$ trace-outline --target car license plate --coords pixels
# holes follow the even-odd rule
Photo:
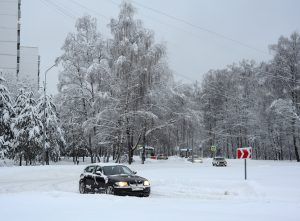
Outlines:
[[[139,191],[143,190],[143,187],[137,187],[139,186],[135,187],[132,187],[132,191]]]

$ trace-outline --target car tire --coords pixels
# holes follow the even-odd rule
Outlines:
[[[82,181],[79,183],[79,193],[82,194],[83,194],[87,193],[87,191],[85,183]]]
[[[143,197],[149,197],[150,196],[150,192],[149,194],[144,194]]]
[[[111,186],[107,186],[105,190],[105,192],[106,194],[115,195],[115,192],[113,187]]]

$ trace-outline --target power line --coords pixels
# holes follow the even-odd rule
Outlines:
[[[1,1],[0,2],[1,3],[14,3],[15,5],[16,2],[9,0],[11,1],[6,0],[8,1],[3,0]]]
[[[0,16],[8,16],[17,17],[19,16],[14,14],[0,13]]]
[[[17,43],[17,41],[7,40],[0,40],[0,42],[5,43]]]
[[[70,1],[74,4],[80,7],[85,9],[86,10],[93,12],[93,13],[98,15],[99,16],[104,18],[108,20],[110,20],[108,17],[102,14],[95,10],[91,9],[80,3],[74,0],[68,0]]]
[[[8,69],[15,70],[17,68],[7,67],[0,67],[0,71],[4,71],[2,70]]]
[[[104,15],[101,14],[95,10],[89,8],[81,4],[74,0],[68,0],[70,1],[74,4],[89,11],[91,11],[96,14],[104,18],[109,19]],[[281,79],[281,80],[292,81],[292,79],[287,77],[279,76],[274,76],[274,73],[267,72],[263,71],[257,72],[259,73],[264,73],[270,76],[271,77]],[[64,9],[60,7],[56,4],[52,2],[51,2],[53,6],[65,15],[69,17],[71,16],[63,12],[67,9]],[[155,9],[145,6],[147,9],[152,10],[156,10],[156,13],[161,13],[166,16],[170,16],[173,19],[177,19],[175,16],[169,15],[163,12],[161,12]],[[194,82],[195,80],[193,79],[177,73],[174,73],[174,74],[189,80],[189,81]],[[115,5],[119,5],[119,4],[111,0],[108,0]],[[141,7],[143,7],[142,4],[135,2],[135,4],[141,5]],[[182,22],[187,22],[187,21],[180,19],[178,19]],[[248,77],[242,76],[238,76],[241,78],[246,78]],[[164,23],[162,23],[166,25],[168,24]],[[234,40],[232,39],[227,39],[230,40]],[[297,83],[300,83],[300,82],[297,81]],[[192,25],[194,24],[190,24],[188,25]],[[72,15],[74,19],[74,17],[72,14],[71,17]],[[174,25],[173,28],[175,28]],[[45,1],[47,0],[42,0]]]
[[[0,29],[9,30],[17,30],[17,27],[15,28],[10,27],[0,26]]]
[[[75,17],[79,17],[79,13],[76,11],[75,11],[69,7],[69,4],[67,5],[64,4],[63,1],[50,0],[53,1],[54,1],[57,6],[61,8],[65,11],[70,13],[71,15]]]
[[[66,9],[55,2],[51,0],[45,0],[52,5],[64,14],[74,19],[76,19],[76,15],[75,15],[68,9]]]
[[[48,7],[49,7],[49,6],[61,15],[70,19],[73,21],[75,20],[74,16],[71,16],[67,14],[62,10],[57,7],[46,0],[40,0],[42,3]]]
[[[268,53],[251,45],[248,44],[232,38],[225,35],[209,29],[196,25],[188,21],[177,17],[166,13],[151,7],[145,5],[135,1],[131,0],[134,4],[151,11],[162,15],[171,19],[179,22],[194,28],[208,33],[227,40],[233,42],[249,49],[251,49],[257,51],[257,52],[269,55]],[[118,5],[118,3],[117,3],[112,0],[107,0],[116,5]]]
[[[242,46],[256,51],[260,53],[267,54],[266,52],[253,46],[248,44],[232,38],[225,35],[209,29],[196,25],[188,21],[177,17],[166,13],[151,7],[145,5],[141,3],[131,0],[133,3],[141,7],[156,13],[177,21],[187,25],[189,26],[200,30],[211,34],[216,36],[227,40],[233,42]],[[113,0],[108,0],[111,1]]]
[[[7,56],[18,56],[16,54],[4,53],[0,53],[0,55]]]

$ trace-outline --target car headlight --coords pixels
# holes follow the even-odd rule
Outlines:
[[[150,182],[147,180],[145,181],[144,181],[143,185],[146,186],[150,186]]]
[[[127,187],[128,185],[128,183],[126,182],[116,182],[115,184],[120,187]]]

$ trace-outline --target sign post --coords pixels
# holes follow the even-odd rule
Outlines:
[[[245,176],[245,180],[247,180],[247,159],[251,159],[252,157],[252,147],[247,147],[243,148],[237,148],[237,159],[244,159],[244,168]]]
[[[244,164],[245,162],[244,166],[245,172],[245,180],[247,180],[247,159],[244,159]]]

